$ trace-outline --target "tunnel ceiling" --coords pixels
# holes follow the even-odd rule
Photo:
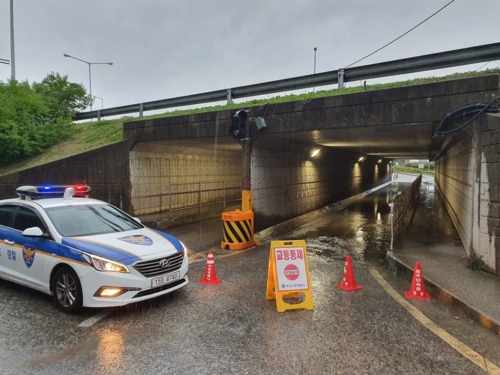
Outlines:
[[[440,147],[444,138],[433,138],[433,130],[431,122],[421,124],[409,124],[393,126],[386,126],[333,129],[276,133],[263,133],[256,146],[262,141],[271,142],[274,137],[310,145],[312,149],[320,147],[328,147],[339,148],[363,155],[395,159],[433,159]],[[230,137],[207,138],[176,139],[165,141],[158,141],[166,146],[173,147],[185,147],[234,151],[241,151],[241,147],[237,141]]]
[[[432,158],[439,149],[440,143],[433,141],[433,130],[431,122],[424,124],[411,124],[394,126],[376,127],[365,127],[308,131],[289,133],[280,133],[279,137],[306,143],[317,146],[340,148],[355,152],[361,155],[373,155],[378,157],[397,158],[405,159],[412,158],[425,159]]]

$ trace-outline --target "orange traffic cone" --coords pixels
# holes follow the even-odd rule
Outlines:
[[[213,255],[212,251],[209,251],[208,254],[207,262],[205,271],[204,276],[200,281],[199,279],[199,283],[206,284],[217,284],[221,282],[221,278],[217,278],[216,273],[216,269]]]
[[[351,257],[348,255],[345,262],[343,280],[341,284],[337,284],[336,287],[347,291],[358,290],[362,289],[363,287],[359,285],[356,284],[353,271]]]
[[[405,292],[406,297],[410,299],[414,299],[431,300],[430,296],[425,290],[424,280],[421,268],[420,262],[416,261],[414,271],[410,290]]]

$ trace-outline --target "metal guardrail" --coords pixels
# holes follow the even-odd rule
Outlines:
[[[491,44],[461,49],[374,64],[302,76],[286,79],[220,90],[185,96],[122,106],[86,112],[77,113],[73,120],[82,120],[134,113],[139,113],[139,117],[143,116],[144,111],[155,110],[227,100],[229,102],[234,99],[314,87],[334,84],[338,84],[341,88],[345,82],[349,82],[436,69],[452,67],[496,60],[500,60],[500,43]]]
[[[420,187],[422,180],[422,175],[420,174],[418,178],[406,189],[399,195],[394,198],[393,202],[389,204],[391,211],[390,210],[391,232],[391,238],[390,249],[393,250],[394,241],[396,236],[400,234],[400,228],[404,225],[404,221],[405,217],[409,211],[415,207],[416,202],[418,198]]]

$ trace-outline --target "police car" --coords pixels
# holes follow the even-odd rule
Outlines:
[[[171,235],[145,227],[138,218],[133,218],[117,208],[105,202],[89,198],[91,188],[87,186],[23,186],[16,189],[19,198],[0,201],[0,278],[8,280],[52,295],[58,308],[66,313],[75,313],[83,307],[105,307],[120,306],[156,297],[174,291],[187,285],[188,257],[187,250],[183,243]]]

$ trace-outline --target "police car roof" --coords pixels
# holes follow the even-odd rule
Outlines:
[[[22,202],[29,205],[37,205],[43,208],[55,207],[60,206],[85,205],[108,204],[106,202],[91,198],[73,198],[69,199],[61,198],[46,198],[34,200],[25,200],[21,198],[14,198],[10,199],[2,200],[1,199],[0,204],[11,203],[17,203]]]

